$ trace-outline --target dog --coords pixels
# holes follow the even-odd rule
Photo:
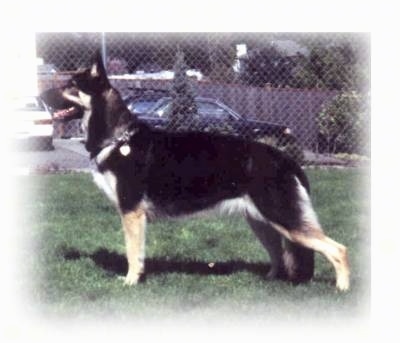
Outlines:
[[[175,217],[217,207],[225,211],[241,213],[270,256],[271,267],[267,276],[271,278],[287,279],[295,283],[310,281],[314,272],[314,252],[319,252],[333,265],[336,275],[336,288],[341,291],[349,290],[350,274],[346,247],[325,236],[311,203],[309,182],[303,170],[295,161],[271,146],[226,135],[201,132],[168,132],[151,128],[136,117],[127,109],[119,93],[110,83],[100,53],[97,53],[88,69],[75,71],[71,78],[71,85],[63,89],[62,98],[82,110],[82,129],[85,133],[85,146],[95,164],[94,180],[115,206],[120,214],[125,238],[128,269],[124,282],[128,285],[137,284],[145,272],[145,240],[146,224],[149,219],[159,216]]]

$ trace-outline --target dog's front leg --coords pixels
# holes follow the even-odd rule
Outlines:
[[[137,284],[141,276],[144,272],[145,248],[146,213],[143,209],[140,208],[121,215],[122,223],[125,237],[126,249],[128,264],[128,272],[124,281],[126,285],[132,285]]]

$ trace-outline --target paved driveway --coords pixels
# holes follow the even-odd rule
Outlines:
[[[17,151],[12,153],[12,158],[14,162],[14,167],[19,174],[25,174],[33,172],[37,173],[77,171],[88,171],[90,164],[89,156],[81,142],[74,139],[62,140],[64,139],[54,139],[54,150],[48,151]]]

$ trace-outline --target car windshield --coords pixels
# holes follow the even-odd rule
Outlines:
[[[14,109],[18,110],[31,111],[44,111],[45,109],[44,105],[43,104],[38,97],[32,96],[24,96],[26,97],[21,97],[14,99],[14,103],[13,105]]]
[[[237,115],[228,111],[225,107],[215,102],[209,101],[205,99],[195,99],[198,113],[203,117],[207,117],[210,119],[218,119],[222,120],[237,119]],[[149,111],[160,117],[165,117],[171,114],[172,108],[172,100],[169,98],[164,98],[157,102]]]

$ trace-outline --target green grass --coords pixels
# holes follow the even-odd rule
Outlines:
[[[205,216],[198,218],[159,221],[148,225],[146,260],[147,274],[145,282],[131,288],[124,286],[118,276],[123,276],[126,270],[123,237],[118,214],[92,182],[90,175],[82,174],[21,177],[19,181],[22,188],[32,196],[20,205],[23,213],[29,214],[19,222],[25,227],[26,235],[34,244],[34,254],[28,249],[23,252],[33,285],[30,296],[39,309],[49,314],[81,316],[105,315],[115,318],[176,316],[214,318],[239,315],[289,319],[355,317],[363,316],[369,308],[369,201],[365,198],[359,183],[364,174],[357,170],[309,170],[314,204],[327,234],[336,240],[348,246],[352,271],[352,289],[343,295],[335,290],[333,268],[321,257],[317,255],[315,277],[310,283],[296,286],[282,281],[266,281],[263,276],[268,267],[268,257],[241,217]]]

